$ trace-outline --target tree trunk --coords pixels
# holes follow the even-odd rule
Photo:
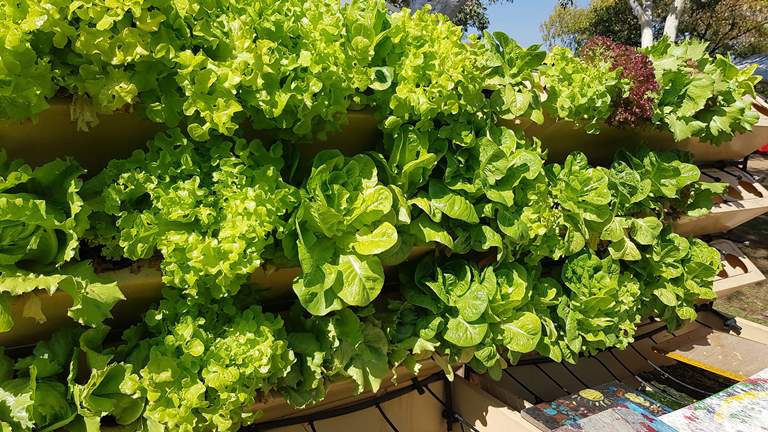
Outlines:
[[[649,22],[645,22],[641,21],[641,47],[644,48],[653,45],[654,41],[652,24]]]
[[[653,31],[652,27],[653,19],[653,0],[628,0],[632,10],[638,19],[641,27],[641,47],[647,47],[653,44]]]
[[[670,8],[669,13],[665,21],[664,30],[664,35],[668,36],[671,41],[675,41],[679,20],[682,14],[684,8],[687,2],[684,0],[674,0],[674,1]]]

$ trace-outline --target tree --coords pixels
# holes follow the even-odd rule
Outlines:
[[[764,0],[753,1],[735,0],[692,0],[690,5],[681,24],[680,33],[687,36],[705,40],[710,42],[708,49],[713,53],[722,53],[729,52],[743,56],[768,53],[768,1]]]
[[[641,28],[641,46],[646,47],[653,44],[653,31],[652,27],[653,23],[653,0],[628,0],[633,12],[638,20]]]
[[[556,8],[541,28],[545,42],[551,46],[557,44],[576,49],[593,36],[605,36],[622,43],[636,46],[641,45],[641,37],[637,29],[641,24],[630,2],[639,7],[647,3],[652,5],[652,17],[650,29],[654,39],[666,34],[671,38],[695,37],[710,42],[708,49],[711,53],[732,53],[738,55],[745,55],[768,52],[768,0],[688,0],[682,3],[674,0],[636,0],[593,0],[587,7],[579,8],[567,3]]]
[[[628,0],[630,6],[639,22],[641,29],[641,46],[646,47],[652,45],[654,40],[653,28],[654,20],[654,0]],[[668,12],[665,19],[663,33],[672,40],[676,39],[680,18],[688,2],[687,0],[672,0],[667,6]]]
[[[487,14],[487,7],[492,4],[504,2],[511,2],[514,0],[387,0],[391,5],[398,8],[407,7],[413,10],[421,9],[428,4],[432,7],[433,12],[446,14],[455,24],[462,26],[465,30],[472,29],[482,31],[488,28],[489,24],[489,20]]]
[[[678,25],[679,27],[679,21],[688,2],[687,0],[674,0],[670,6],[668,14],[665,21],[664,30],[664,34],[672,40],[676,40]]]
[[[452,19],[456,18],[460,10],[464,8],[467,2],[464,0],[444,0],[440,1],[420,0],[412,0],[411,3],[410,8],[414,10],[420,9],[429,4],[431,4],[432,10],[436,13],[441,13]]]
[[[594,36],[605,36],[617,42],[627,45],[636,46],[640,45],[640,36],[637,30],[639,23],[627,0],[593,0],[589,6],[584,8],[572,7],[556,7],[548,19],[540,27],[545,44],[550,47],[557,45],[564,46],[576,51],[588,40]]]

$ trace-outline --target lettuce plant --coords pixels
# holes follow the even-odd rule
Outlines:
[[[479,124],[475,129],[444,130],[455,133],[446,136],[449,149],[438,163],[428,183],[409,200],[416,211],[414,222],[410,227],[419,240],[440,243],[457,253],[481,252],[496,248],[499,253],[503,253],[502,234],[510,235],[514,214],[533,202],[528,193],[535,183],[543,180],[542,173],[543,162],[541,152],[536,143],[526,140],[522,133],[499,127]]]
[[[485,76],[485,89],[492,91],[491,100],[492,108],[504,119],[514,119],[520,117],[527,117],[540,125],[543,121],[543,112],[541,106],[542,84],[535,74],[536,69],[540,67],[546,58],[546,53],[540,50],[539,46],[533,45],[528,48],[522,48],[518,43],[502,32],[489,33],[485,32],[480,42],[486,51],[484,55],[480,56],[482,67],[487,69]]]
[[[60,265],[72,259],[77,253],[79,239],[87,228],[89,208],[85,207],[78,192],[81,185],[80,177],[84,172],[76,162],[69,160],[57,160],[34,169],[19,160],[8,163],[3,151],[0,155],[0,186],[2,193],[3,222],[0,237],[2,244],[0,259],[3,265],[22,265],[32,269],[44,269],[49,266]]]
[[[415,124],[418,128],[429,129],[440,119],[449,116],[481,113],[488,104],[483,93],[483,71],[478,65],[482,56],[474,46],[477,42],[475,36],[470,36],[472,44],[464,44],[461,28],[454,25],[443,15],[430,13],[425,8],[414,12],[404,9],[388,16],[389,27],[380,34],[371,63],[377,75],[381,77],[375,85],[369,102],[383,119],[381,127],[386,131],[408,123]]]
[[[676,329],[686,321],[695,319],[697,315],[694,306],[699,299],[708,300],[716,299],[712,287],[712,281],[721,268],[720,252],[698,239],[687,239],[666,229],[650,247],[641,260],[630,265],[645,286],[641,302],[643,315],[657,317],[666,322],[669,328]]]
[[[303,306],[312,314],[323,315],[346,306],[366,306],[380,293],[384,283],[383,265],[379,256],[395,247],[405,247],[407,258],[408,245],[398,244],[397,224],[410,222],[410,216],[399,189],[394,186],[386,187],[378,180],[376,167],[372,159],[364,155],[345,158],[339,151],[330,150],[318,153],[304,188],[302,202],[294,214],[295,235],[285,242],[286,250],[290,250],[291,243],[296,242],[295,251],[302,269],[302,275],[294,281],[293,288]]]
[[[669,219],[684,215],[696,216],[708,213],[712,206],[714,197],[722,195],[728,187],[726,183],[700,181],[701,174],[698,167],[685,161],[681,154],[670,152],[654,152],[644,150],[631,153],[620,151],[611,169],[610,186],[617,198],[617,212],[624,214],[645,216],[654,215],[661,219]]]
[[[606,37],[598,36],[589,40],[580,50],[580,57],[584,58],[589,63],[600,63],[606,61],[610,62],[612,70],[621,70],[621,78],[630,81],[630,89],[627,95],[622,99],[615,101],[615,109],[608,122],[618,126],[636,127],[642,122],[651,121],[653,114],[653,110],[659,86],[656,80],[653,65],[648,57],[633,47],[614,42]]]
[[[547,95],[543,103],[545,111],[553,118],[570,120],[589,133],[598,133],[600,125],[608,120],[614,114],[614,102],[626,96],[630,88],[630,82],[622,77],[620,71],[613,69],[611,63],[605,60],[586,63],[582,61],[566,48],[554,47],[549,53],[540,71]]]
[[[9,5],[4,5],[0,10],[0,47],[0,119],[8,119],[20,121],[35,116],[49,106],[46,101],[56,92],[56,86],[54,82],[54,73],[48,60],[38,56],[32,45],[32,36],[27,32],[36,26],[32,20],[26,20],[18,24],[8,25],[10,20],[15,20],[19,12]]]
[[[348,308],[322,316],[307,316],[301,308],[291,308],[287,321],[289,345],[296,355],[296,364],[282,382],[279,391],[291,405],[301,408],[321,401],[325,396],[327,380],[349,378],[354,381],[357,394],[366,390],[377,391],[390,369],[389,354],[390,344],[382,324],[373,316],[374,311],[371,306],[357,310]]]
[[[753,75],[757,65],[740,69],[727,58],[721,55],[711,57],[706,50],[708,43],[689,39],[678,44],[670,42],[667,38],[663,38],[643,51],[653,60],[657,80],[660,85],[660,97],[654,113],[654,123],[671,131],[676,141],[681,141],[690,137],[697,137],[703,141],[718,145],[727,141],[737,134],[750,130],[760,117],[745,97],[754,95],[754,86],[761,80],[759,76]]]
[[[111,316],[110,310],[123,296],[116,284],[95,275],[88,261],[76,262],[80,242],[88,225],[89,208],[85,206],[79,192],[81,184],[80,177],[84,172],[78,164],[70,160],[56,160],[34,169],[18,160],[10,163],[6,162],[5,152],[0,152],[0,332],[12,329],[11,303],[16,297],[38,289],[52,293],[57,290],[65,291],[74,300],[68,315],[80,323],[94,326]],[[46,319],[39,302],[26,306],[26,314],[42,322]]]
[[[600,232],[611,222],[613,215],[609,206],[613,198],[608,186],[608,177],[605,169],[600,167],[590,167],[585,156],[579,153],[574,153],[567,158],[563,165],[555,164],[545,165],[540,176],[524,190],[528,200],[526,205],[514,208],[512,212],[500,212],[498,218],[499,225],[506,236],[505,243],[513,257],[522,257],[527,260],[536,262],[546,257],[560,259],[578,252],[585,247],[596,248]]]
[[[557,314],[564,326],[563,330],[568,348],[576,354],[583,352],[592,354],[614,347],[621,349],[625,348],[632,342],[636,327],[642,318],[637,300],[641,292],[641,285],[631,273],[623,272],[619,261],[610,257],[602,258],[588,251],[570,257],[564,264],[562,270],[562,281],[567,290],[557,309]]]
[[[109,253],[135,260],[149,258],[159,252],[163,257],[162,265],[163,279],[166,284],[183,290],[191,295],[220,297],[236,292],[254,270],[264,263],[266,258],[276,254],[276,243],[285,234],[290,213],[298,201],[298,190],[282,181],[280,172],[284,163],[281,146],[276,144],[267,149],[260,142],[241,139],[215,139],[205,144],[191,145],[178,129],[158,135],[150,144],[147,151],[138,150],[129,159],[112,161],[104,171],[85,185],[84,190],[92,207],[101,213],[92,236],[94,243],[105,244]],[[112,235],[104,235],[111,228]]]
[[[72,398],[69,384],[74,380],[71,364],[81,329],[64,329],[56,332],[50,340],[38,342],[33,349],[31,355],[15,359],[9,357],[0,348],[0,428],[3,432],[41,430],[55,430],[68,425],[76,418],[77,414]]]
[[[146,393],[147,403],[144,415],[150,423],[181,431],[199,431],[234,430],[257,419],[259,414],[242,409],[254,403],[258,391],[267,392],[289,369],[294,360],[292,352],[288,348],[284,327],[281,318],[263,312],[256,306],[240,312],[228,322],[205,322],[193,315],[184,315],[177,322],[171,332],[150,349],[147,363],[138,373],[141,385]]]
[[[415,354],[425,350],[433,352],[439,356],[447,358],[447,362],[468,362],[481,372],[489,371],[493,375],[499,377],[507,363],[498,353],[498,347],[505,349],[508,359],[514,363],[522,353],[530,352],[537,347],[542,333],[541,321],[531,307],[534,274],[529,274],[525,267],[512,263],[502,263],[497,266],[481,269],[465,260],[457,259],[441,262],[427,257],[421,261],[412,273],[401,277],[403,297],[409,303],[425,310],[417,313],[420,318],[412,329],[410,338],[401,338],[400,345],[411,343],[410,350]]]

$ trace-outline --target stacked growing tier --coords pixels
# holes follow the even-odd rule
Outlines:
[[[721,268],[721,254],[703,241],[672,230],[675,222],[706,215],[728,184],[703,180],[688,154],[645,150],[688,140],[716,147],[764,135],[752,98],[757,78],[722,57],[710,58],[701,42],[671,43],[664,40],[642,52],[598,39],[581,51],[524,49],[501,33],[468,36],[444,18],[424,11],[390,13],[382,1],[244,2],[136,2],[129,4],[26,0],[0,11],[0,144],[8,154],[0,169],[0,338],[6,349],[0,356],[0,430],[99,430],[100,425],[136,430],[231,431],[256,421],[274,396],[299,409],[323,401],[331,384],[358,392],[377,389],[389,378],[439,367],[450,377],[461,363],[493,377],[531,351],[564,363],[632,343],[638,322],[651,316],[674,328],[696,317],[696,303],[714,298],[713,283]],[[599,149],[612,157],[591,166],[586,144],[565,152],[575,136],[623,140]],[[549,133],[566,124],[573,134]]]

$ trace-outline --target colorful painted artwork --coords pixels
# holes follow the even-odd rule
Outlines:
[[[683,432],[755,432],[768,431],[768,368],[759,373],[715,395],[669,414],[659,417],[666,423]]]
[[[626,408],[613,408],[591,416],[581,420],[574,424],[562,426],[553,432],[578,432],[582,431],[595,432],[678,432],[674,428],[668,425],[656,417],[650,415],[643,409],[629,402]]]
[[[650,419],[671,412],[669,408],[656,402],[642,394],[618,382],[612,382],[592,389],[585,389],[575,394],[547,403],[542,403],[522,411],[523,417],[543,431],[551,431],[566,425],[575,425],[581,420],[612,408],[626,408],[647,415]]]

